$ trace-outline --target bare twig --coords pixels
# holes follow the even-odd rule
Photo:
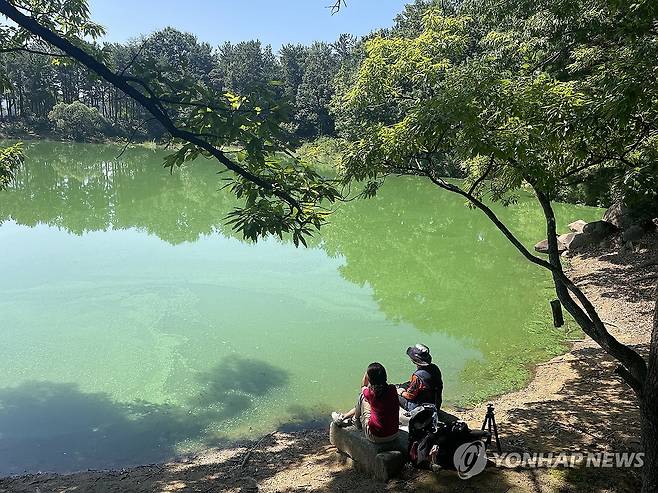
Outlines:
[[[346,6],[346,0],[335,0],[335,2],[327,7],[331,10],[331,14],[333,15],[339,12],[343,6]]]
[[[262,442],[268,438],[273,436],[276,432],[272,432],[260,438],[245,454],[240,464],[240,468],[244,468],[247,464],[253,452],[260,446]]]
[[[144,124],[149,122],[150,121],[154,120],[154,118],[150,118],[148,119],[143,121],[134,127],[128,140],[124,146],[122,148],[119,154],[117,155],[115,159],[119,160],[125,152],[129,146],[129,145],[133,143],[134,138],[137,132]]]
[[[138,49],[136,51],[131,58],[131,59],[126,65],[120,72],[119,75],[123,76],[128,69],[132,66],[139,56],[143,50],[147,43],[146,39],[142,41],[142,42]]]

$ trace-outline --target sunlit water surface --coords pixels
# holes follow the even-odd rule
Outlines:
[[[27,145],[27,161],[10,190],[0,194],[0,475],[39,470],[71,471],[92,468],[112,468],[167,459],[176,454],[270,431],[325,423],[328,410],[349,408],[354,400],[363,370],[373,360],[385,364],[391,381],[405,381],[412,370],[403,350],[418,341],[429,345],[444,374],[446,400],[454,405],[467,403],[519,386],[527,379],[530,364],[560,352],[566,331],[552,329],[548,301],[553,297],[548,275],[522,258],[480,212],[467,209],[462,201],[419,179],[390,179],[375,199],[344,204],[309,249],[296,249],[289,241],[267,240],[254,244],[244,242],[224,224],[224,217],[237,203],[222,190],[215,163],[203,159],[171,175],[161,167],[164,152],[132,148],[117,161],[118,147],[42,142]],[[527,196],[514,206],[494,208],[528,246],[545,237],[540,210]],[[560,228],[576,219],[592,220],[601,214],[597,209],[556,204]]]

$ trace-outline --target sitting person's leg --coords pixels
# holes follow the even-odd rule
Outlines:
[[[398,432],[388,437],[381,437],[372,433],[369,424],[372,412],[370,403],[365,398],[362,393],[357,403],[354,419],[358,428],[363,430],[364,434],[368,440],[374,443],[385,443],[397,439],[398,435]]]
[[[361,392],[357,399],[356,406],[346,413],[332,412],[332,419],[338,426],[347,426],[354,424],[359,429],[365,429],[370,418],[371,410],[370,404],[364,398],[363,394]]]
[[[371,410],[370,404],[365,399],[362,392],[357,399],[357,403],[355,409],[354,421],[357,428],[366,430],[367,424],[370,418]]]
[[[417,407],[418,407],[418,404],[412,401],[410,401],[401,395],[399,395],[398,398],[400,407],[406,411],[411,411]]]
[[[332,412],[332,419],[337,425],[342,426],[346,426],[351,425],[353,420],[357,427],[361,428],[360,417],[362,411],[362,407],[363,395],[364,394],[360,393],[355,407],[345,413]]]

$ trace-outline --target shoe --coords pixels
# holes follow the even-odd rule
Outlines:
[[[353,423],[353,419],[351,418],[346,418],[342,413],[334,412],[332,414],[332,421],[339,427],[348,427],[352,425]]]

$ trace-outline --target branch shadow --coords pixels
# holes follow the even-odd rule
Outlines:
[[[658,274],[658,268],[657,264],[649,265],[656,257],[658,250],[658,238],[654,233],[645,237],[638,252],[624,250],[620,248],[615,249],[606,247],[594,248],[578,253],[584,259],[597,259],[596,269],[589,273],[578,276],[573,279],[579,287],[588,289],[594,288],[600,291],[600,296],[604,298],[620,299],[632,303],[636,303],[652,299],[657,283],[656,274]],[[606,267],[606,263],[611,265]]]
[[[615,373],[616,362],[597,348],[587,347],[573,351],[574,360],[571,364],[574,374],[565,384],[560,391],[561,398],[553,400],[542,400],[541,405],[531,404],[508,411],[502,431],[504,450],[522,452],[584,453],[591,452],[638,452],[642,450],[640,438],[639,411],[635,395]],[[574,491],[606,491],[611,485],[615,485],[615,491],[639,491],[641,484],[641,468],[586,468],[582,467],[552,470],[551,474],[554,478],[574,487]],[[644,357],[648,352],[648,344],[631,346]],[[564,444],[570,444],[566,450]]]

